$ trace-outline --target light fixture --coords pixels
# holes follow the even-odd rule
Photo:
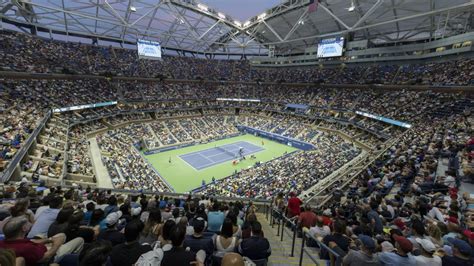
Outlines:
[[[199,3],[197,6],[200,10],[207,11],[208,11],[208,7],[204,5]]]
[[[248,26],[249,24],[250,26],[250,21],[246,21],[244,24],[244,27]]]
[[[348,12],[353,12],[355,9],[355,4],[353,0],[351,1],[351,5],[348,9],[347,7]]]
[[[217,14],[219,18],[224,19],[226,18],[224,14],[219,12],[218,14]]]
[[[242,25],[241,22],[235,20],[234,23],[235,24],[239,27],[243,26]]]
[[[303,19],[298,22],[300,25],[304,25],[304,20]]]
[[[130,6],[130,11],[132,12],[136,12],[137,11],[136,7],[132,6]]]
[[[259,15],[258,18],[259,20],[263,19],[268,15],[265,13],[263,13]]]

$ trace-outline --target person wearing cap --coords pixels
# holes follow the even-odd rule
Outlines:
[[[322,217],[324,225],[330,226],[332,223],[332,218],[331,220],[332,214],[332,213],[331,209],[327,208],[329,209],[325,209],[322,213],[322,216],[319,217]]]
[[[339,254],[343,256],[343,260],[342,265],[347,266],[376,266],[383,265],[379,262],[377,254],[375,254],[376,245],[374,240],[369,236],[361,234],[358,237],[361,244],[360,246],[360,250],[356,250],[350,249],[346,255],[343,250],[339,248],[335,242],[330,242],[329,247]]]
[[[184,247],[189,247],[193,252],[197,252],[200,250],[204,250],[206,253],[206,257],[211,257],[214,250],[214,244],[212,236],[203,234],[206,226],[205,222],[203,218],[198,218],[193,220],[193,229],[194,231],[192,235],[187,235],[183,243]]]
[[[107,215],[105,219],[105,223],[107,227],[104,231],[100,232],[97,238],[99,240],[106,240],[111,242],[113,247],[126,241],[125,236],[117,229],[117,225],[122,215],[122,211],[116,211],[118,212],[113,212]]]
[[[460,239],[454,238],[448,238],[448,241],[452,248],[452,256],[445,255],[442,259],[442,266],[471,266],[474,264],[473,255],[472,257],[473,250],[471,246],[467,242]]]
[[[463,231],[463,235],[467,238],[467,240],[471,246],[472,247],[474,247],[474,232],[471,231],[467,229]]]
[[[384,265],[391,266],[396,266],[400,265],[407,266],[416,266],[416,260],[411,254],[412,248],[413,250],[413,245],[411,241],[404,237],[394,234],[393,236],[395,243],[396,252],[380,252],[379,257],[380,262]]]
[[[428,239],[416,238],[415,240],[419,245],[421,254],[418,256],[414,257],[418,266],[430,265],[435,266],[441,266],[442,264],[441,258],[433,254],[436,250],[436,248],[434,244],[429,240]]]

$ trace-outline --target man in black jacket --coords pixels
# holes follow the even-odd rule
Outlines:
[[[262,237],[262,229],[261,224],[256,220],[251,226],[251,237],[243,240],[238,247],[238,251],[241,255],[249,258],[253,260],[267,259],[271,254],[271,248],[269,242],[266,238]]]

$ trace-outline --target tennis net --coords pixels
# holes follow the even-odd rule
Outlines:
[[[230,151],[221,147],[222,146],[217,146],[216,148],[224,152],[229,155],[230,155],[234,158],[237,157],[237,154]]]

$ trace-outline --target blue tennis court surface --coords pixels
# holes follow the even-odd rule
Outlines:
[[[233,160],[239,157],[239,152],[240,148],[243,148],[243,155],[245,156],[264,150],[264,148],[254,145],[245,141],[239,141],[237,142],[203,150],[182,155],[178,156],[183,160],[197,170],[201,170],[224,162]]]

